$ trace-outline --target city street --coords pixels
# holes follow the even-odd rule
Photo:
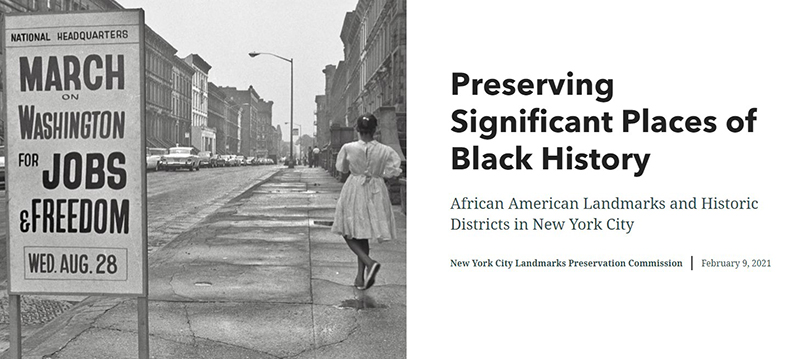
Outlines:
[[[193,172],[183,170],[171,172],[147,172],[148,191],[148,251],[150,252],[164,245],[199,222],[236,196],[266,179],[278,170],[279,166],[251,166],[206,168]]]
[[[238,194],[265,179],[277,170],[277,166],[243,166],[239,167],[205,168],[195,172],[182,171],[168,172],[147,172],[148,200],[148,251],[152,252],[201,220]],[[0,258],[5,264],[6,256],[6,221],[0,221]],[[0,282],[5,282],[7,266],[0,266]],[[7,218],[5,206],[0,206],[0,218]],[[0,198],[5,202],[5,191],[0,192]]]
[[[243,166],[239,167],[209,168],[194,172],[183,171],[167,172],[147,172],[148,194],[148,252],[153,252],[193,226],[227,202],[247,189],[263,181],[279,169],[275,166]],[[23,302],[24,335],[37,330],[71,305],[80,301],[84,297],[44,296],[25,296]],[[7,258],[6,231],[7,223],[4,219],[0,224],[0,262],[0,287],[2,298],[2,316],[0,316],[0,351],[7,349],[8,322],[6,285],[7,281]],[[0,206],[0,218],[6,218],[6,206]],[[5,201],[5,191],[1,191],[2,200]]]
[[[320,168],[268,166],[208,169],[194,172],[160,172],[148,174],[149,241],[150,259],[150,354],[157,358],[376,358],[405,358],[406,289],[405,284],[405,217],[396,205],[399,240],[373,245],[374,257],[385,265],[374,288],[366,291],[355,290],[352,285],[355,269],[355,257],[339,237],[331,233],[329,228],[341,184]],[[23,344],[25,357],[43,358],[136,358],[136,302],[132,298],[88,297],[77,303],[49,324],[29,326]],[[207,191],[181,182],[192,177],[194,184],[207,186]]]

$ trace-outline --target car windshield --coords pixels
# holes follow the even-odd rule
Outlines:
[[[168,152],[167,151],[166,149],[148,149],[148,155],[151,156],[159,156],[164,155]]]
[[[186,148],[171,148],[169,151],[170,154],[190,154],[191,150],[192,149]]]

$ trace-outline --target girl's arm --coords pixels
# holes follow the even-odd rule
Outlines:
[[[384,178],[390,178],[395,177],[402,173],[402,169],[400,168],[401,164],[401,160],[398,154],[391,148],[387,147],[389,151],[389,157],[384,168],[382,176]]]
[[[345,146],[342,146],[339,151],[337,156],[336,165],[336,169],[340,172],[344,173],[348,173],[349,171],[349,161],[347,158]]]

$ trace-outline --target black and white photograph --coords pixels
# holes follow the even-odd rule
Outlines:
[[[265,1],[113,0],[0,0],[2,15],[2,179],[4,205],[0,209],[0,287],[1,293],[0,350],[5,358],[406,358],[406,176],[406,0]]]
[[[361,359],[430,358],[798,358],[799,317],[796,218],[800,195],[795,164],[800,51],[796,45],[800,27],[794,3],[771,0],[751,3],[698,0],[662,3],[633,1],[185,0],[0,0],[0,359],[171,358]]]

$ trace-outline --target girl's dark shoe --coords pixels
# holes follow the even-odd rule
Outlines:
[[[374,285],[376,277],[381,265],[377,262],[374,262],[372,266],[370,268],[367,276],[367,280],[366,285],[364,289],[368,289]]]

